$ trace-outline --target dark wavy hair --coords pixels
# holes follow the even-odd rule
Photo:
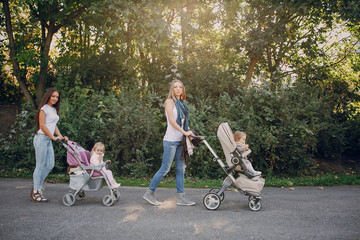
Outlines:
[[[36,128],[36,132],[38,132],[39,128],[39,119],[40,111],[43,106],[48,103],[50,98],[54,92],[58,92],[59,94],[59,98],[56,104],[53,105],[53,106],[56,110],[59,115],[60,105],[61,95],[59,91],[55,88],[49,88],[46,92],[41,100],[41,101],[38,108],[35,120]]]

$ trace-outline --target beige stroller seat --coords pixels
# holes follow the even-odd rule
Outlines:
[[[234,156],[234,152],[236,149],[236,144],[234,140],[233,133],[228,123],[221,123],[218,129],[217,134],[225,155],[227,165],[235,171],[239,173],[239,177],[237,177],[235,182],[235,186],[247,192],[252,193],[256,196],[256,193],[260,193],[263,188],[265,183],[265,179],[259,176],[251,179],[243,174],[242,173],[242,169],[239,163],[240,159],[237,159],[240,156]],[[239,164],[233,164],[236,163],[237,160]],[[247,164],[245,161],[245,165]],[[234,158],[236,159],[235,162]],[[246,166],[249,167],[251,166]]]

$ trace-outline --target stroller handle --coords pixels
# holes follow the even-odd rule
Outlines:
[[[195,139],[202,140],[200,141],[205,140],[205,136],[201,136],[197,135],[199,136],[192,134],[189,136]]]
[[[65,148],[69,151],[73,153],[73,152],[70,148],[68,144],[63,141],[59,139],[55,142],[58,142],[62,144],[64,148]]]

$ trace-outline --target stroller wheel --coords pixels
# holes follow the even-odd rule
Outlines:
[[[114,193],[115,201],[116,202],[119,200],[121,195],[119,191],[117,190],[116,190],[112,193]]]
[[[249,197],[249,201],[248,204],[249,208],[253,211],[259,211],[261,208],[262,207],[261,198],[253,197]]]
[[[75,197],[72,193],[68,193],[64,195],[63,198],[63,204],[66,206],[72,206],[75,202]]]
[[[207,193],[204,197],[203,199],[203,203],[205,207],[209,210],[216,210],[221,204],[221,200],[219,196],[215,193]]]
[[[109,207],[110,206],[115,202],[115,198],[114,198],[110,195],[106,195],[105,197],[104,195],[103,202],[104,205]]]
[[[85,192],[83,191],[79,192],[76,196],[76,200],[83,200],[85,196]]]
[[[210,189],[209,193],[216,193],[217,194],[220,190],[221,189],[216,187],[211,189]],[[221,202],[223,201],[225,196],[224,192],[219,195]]]

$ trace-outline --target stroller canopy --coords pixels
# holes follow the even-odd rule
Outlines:
[[[71,166],[80,166],[81,163],[85,165],[85,166],[89,166],[90,165],[89,161],[90,157],[90,152],[86,150],[81,146],[77,143],[69,140],[68,142],[67,161],[70,167]]]
[[[223,149],[227,164],[231,168],[234,164],[231,163],[231,158],[232,158],[230,154],[231,152],[235,151],[236,147],[236,142],[235,144],[233,133],[228,123],[226,122],[220,124],[217,133],[217,135]]]

